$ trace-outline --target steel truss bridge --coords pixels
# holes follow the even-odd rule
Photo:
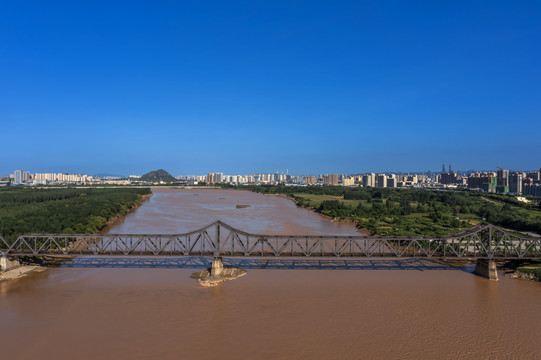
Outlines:
[[[541,259],[541,237],[533,237],[519,236],[490,224],[481,224],[464,232],[452,235],[439,237],[387,236],[342,236],[253,234],[236,229],[219,220],[198,230],[182,234],[38,234],[21,236],[13,241],[7,241],[0,236],[0,255],[7,256],[38,255],[74,256],[82,255],[143,256],[194,256],[297,257],[393,257],[438,258],[515,259]]]

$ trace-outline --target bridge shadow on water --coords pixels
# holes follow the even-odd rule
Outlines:
[[[426,259],[406,258],[366,258],[360,259],[312,258],[308,259],[302,258],[223,258],[224,265],[237,267],[245,269],[299,270],[415,270],[419,271],[432,270],[453,270],[464,271],[464,268],[451,266]],[[63,263],[61,267],[82,268],[149,268],[172,269],[200,269],[209,268],[212,260],[210,257],[85,257],[78,257],[69,262]]]

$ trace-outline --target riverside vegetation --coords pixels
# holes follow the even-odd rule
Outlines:
[[[125,214],[128,210],[141,204],[143,197],[152,193],[149,188],[67,188],[41,189],[21,187],[9,187],[0,190],[0,234],[7,240],[12,240],[20,235],[32,233],[95,233],[101,229],[116,216]]]
[[[527,275],[525,277],[532,280],[541,281],[541,260],[531,260],[529,261],[519,262],[519,267],[516,268],[515,273],[519,275],[523,274]]]
[[[434,236],[450,234],[466,229],[480,222],[484,221],[517,231],[528,231],[541,233],[541,208],[539,204],[530,205],[519,202],[511,196],[481,193],[472,191],[448,191],[421,189],[365,188],[358,187],[354,188],[333,186],[312,186],[302,187],[280,186],[245,186],[239,187],[225,186],[225,187],[252,191],[267,194],[283,194],[293,199],[298,206],[309,208],[329,217],[355,222],[358,228],[367,230],[373,235],[425,235]]]

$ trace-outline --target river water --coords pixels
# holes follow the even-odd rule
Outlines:
[[[0,283],[0,353],[2,359],[211,359],[536,359],[541,358],[541,342],[539,338],[541,323],[541,283],[501,278],[499,282],[491,282],[466,271],[431,262],[407,259],[362,259],[346,261],[339,259],[225,259],[228,263],[246,268],[248,275],[213,288],[203,288],[188,276],[210,263],[208,258],[154,258],[149,260],[130,258],[121,262],[106,259],[98,268],[81,258],[71,267],[54,268],[16,280]],[[298,208],[288,199],[245,192],[217,190],[154,190],[155,194],[138,209],[106,230],[112,233],[176,233],[190,231],[219,219],[233,226],[250,232],[355,234],[355,228],[333,223],[307,210]],[[251,205],[238,210],[235,205]]]

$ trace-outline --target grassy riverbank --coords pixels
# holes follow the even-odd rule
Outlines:
[[[529,231],[541,233],[541,213],[536,203],[531,209],[510,196],[480,193],[469,191],[443,191],[423,189],[357,188],[325,186],[300,187],[278,186],[243,186],[231,188],[269,194],[277,194],[289,196],[299,206],[311,209],[323,215],[342,220],[352,221],[360,228],[379,235],[442,235],[455,233],[483,221],[518,231]]]
[[[90,188],[70,188],[40,189],[21,187],[0,188],[0,234],[7,240],[11,240],[22,234],[37,233],[94,233],[105,227],[107,223],[116,217],[124,214],[131,209],[140,205],[144,197],[152,194],[149,188],[104,188],[100,189]]]
[[[527,275],[521,277],[527,278],[531,280],[541,281],[541,260],[524,260],[520,266],[516,268],[515,272],[521,275]]]
[[[517,271],[527,274],[531,274],[535,276],[536,278],[541,279],[541,267],[519,267],[521,268],[517,268]]]

